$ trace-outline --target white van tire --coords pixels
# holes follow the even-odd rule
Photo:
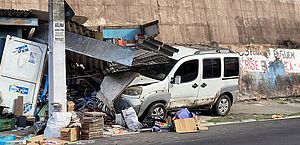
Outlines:
[[[213,107],[214,111],[214,113],[218,116],[226,116],[229,112],[231,108],[231,103],[232,105],[231,99],[226,95],[224,94],[220,96]]]
[[[148,110],[148,116],[158,116],[162,119],[164,119],[166,117],[167,113],[167,111],[164,104],[162,103],[154,103]]]

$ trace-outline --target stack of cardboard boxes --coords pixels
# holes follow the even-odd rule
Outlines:
[[[97,112],[88,112],[84,114],[86,115],[83,119],[83,121],[81,133],[81,139],[89,140],[92,139],[99,138],[103,137],[104,119],[105,114]]]

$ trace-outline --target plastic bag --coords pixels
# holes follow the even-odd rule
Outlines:
[[[126,125],[126,124],[121,113],[119,114],[115,114],[115,123],[117,124],[125,127]]]
[[[44,137],[47,138],[56,137],[60,137],[60,129],[68,126],[70,122],[72,114],[71,112],[53,112],[51,117],[48,120],[46,128],[44,133]]]
[[[123,110],[122,109],[122,113],[124,117],[125,122],[127,126],[130,130],[137,131],[139,129],[140,125],[140,123],[139,123],[137,115],[135,111],[131,106],[130,108]]]

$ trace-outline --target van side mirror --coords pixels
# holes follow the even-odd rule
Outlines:
[[[181,82],[181,76],[177,75],[177,76],[174,77],[176,78],[172,77],[171,79],[171,83],[174,84],[180,84]]]
[[[180,84],[181,82],[181,76],[177,75],[176,77],[175,75],[175,84]]]

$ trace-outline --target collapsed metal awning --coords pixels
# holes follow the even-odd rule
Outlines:
[[[108,62],[112,62],[111,69],[114,70],[113,72],[125,71],[131,69],[127,66],[136,67],[148,65],[152,65],[166,63],[172,61],[167,55],[158,51],[154,51],[142,49],[133,49],[126,47],[122,47],[108,42],[102,41],[88,37],[77,34],[70,32],[66,32],[66,47],[67,51],[70,51],[78,54],[76,55],[78,56],[71,58],[75,61],[77,58],[81,60],[90,60],[94,61],[99,60],[103,60]],[[34,35],[34,39],[37,41],[47,43],[47,30],[45,26],[40,26]],[[98,63],[90,63],[88,66],[98,68]],[[167,52],[171,53],[173,51],[172,56],[177,50],[170,49],[172,50]],[[79,55],[83,55],[80,58]]]
[[[127,47],[122,47],[108,42],[102,41],[97,40],[89,37],[84,36],[69,32],[66,32],[66,49],[70,51],[71,51],[91,57],[99,59],[110,62],[116,62],[124,65],[131,66],[133,61],[135,50]]]
[[[114,70],[111,72],[118,72],[122,71],[129,70],[133,67],[134,68],[147,65],[153,65],[158,64],[167,63],[171,61],[170,56],[179,51],[179,50],[170,46],[159,41],[153,38],[159,34],[158,20],[141,26],[141,30],[150,38],[146,40],[142,43],[138,45],[138,49],[134,49],[126,47],[122,47],[108,42],[102,41],[97,39],[96,35],[85,27],[72,21],[68,21],[66,25],[66,50],[74,53],[67,53],[67,55],[72,54],[72,61],[87,63],[85,60],[92,61],[96,63],[90,63],[89,67],[99,68],[99,61],[102,60],[111,63],[109,70]],[[36,31],[33,38],[37,41],[47,43],[47,25],[41,25]],[[39,18],[45,17],[47,12],[44,12]],[[81,59],[76,61],[79,57]]]
[[[73,33],[74,32],[66,32],[66,50],[69,51],[76,53],[84,56],[80,57],[95,58],[93,59],[88,59],[90,60],[94,60],[96,59],[105,61],[118,63],[127,66],[131,66],[134,58],[135,52],[135,50],[127,47],[123,47],[107,42],[99,40],[89,37]],[[36,31],[34,34],[33,39],[34,40],[38,42],[47,44],[48,40],[48,30],[47,25],[41,25]],[[76,57],[72,58],[76,60]],[[100,64],[98,63],[93,63],[96,64]],[[68,55],[67,58],[68,60]]]

